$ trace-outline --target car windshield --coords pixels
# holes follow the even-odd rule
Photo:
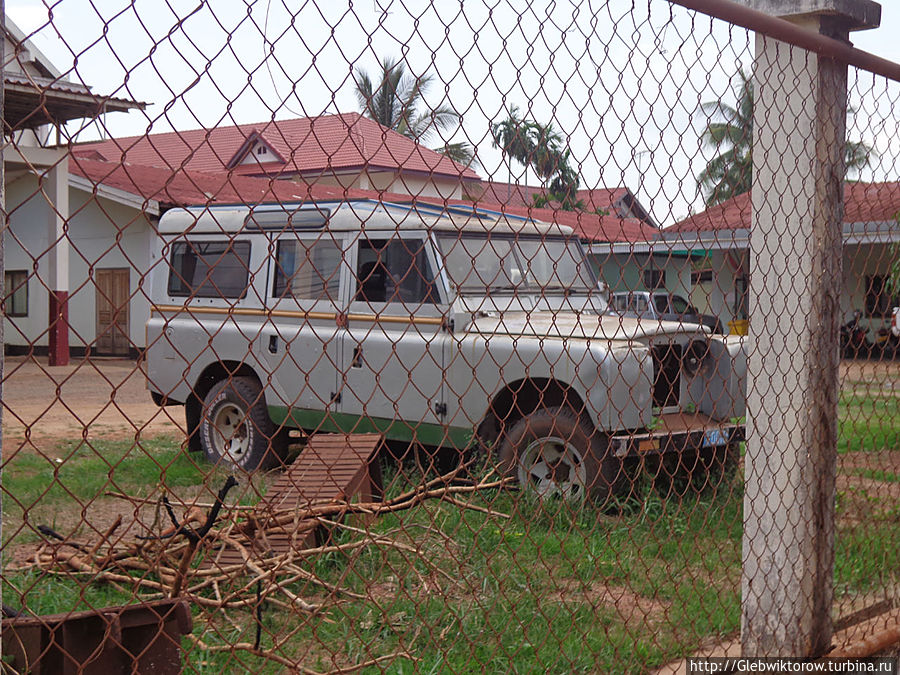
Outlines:
[[[674,313],[679,314],[686,314],[691,312],[691,307],[689,303],[682,297],[677,295],[672,295],[672,305]]]
[[[522,292],[531,293],[573,292],[586,293],[597,287],[594,274],[577,241],[561,239],[496,237],[465,235],[442,235],[438,237],[446,271],[451,283],[462,293]]]

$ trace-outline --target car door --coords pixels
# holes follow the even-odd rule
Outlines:
[[[341,398],[340,411],[358,417],[358,429],[391,429],[388,436],[400,439],[418,437],[424,442],[434,442],[421,436],[422,426],[443,424],[447,409],[442,397],[448,336],[444,327],[447,310],[446,291],[439,282],[432,242],[425,233],[362,233],[352,244],[355,288],[351,288],[346,332],[342,347]]]
[[[268,318],[259,338],[258,351],[267,367],[270,385],[276,396],[268,400],[269,406],[283,407],[289,426],[309,429],[318,427],[325,410],[330,408],[337,397],[341,354],[342,320],[346,294],[340,282],[345,253],[345,237],[343,233],[326,232],[286,232],[270,240],[270,268],[267,307]]]

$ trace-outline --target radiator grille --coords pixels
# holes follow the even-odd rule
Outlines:
[[[682,362],[682,346],[674,343],[652,346],[652,354],[654,369],[653,400],[654,407],[663,408],[677,406],[679,402],[681,370]]]

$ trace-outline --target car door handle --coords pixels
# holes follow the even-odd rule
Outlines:
[[[272,354],[277,354],[278,350],[278,339],[277,335],[270,335],[268,342],[268,351]]]
[[[351,363],[351,368],[362,368],[363,364],[363,350],[361,346],[356,346],[353,351],[353,355]]]

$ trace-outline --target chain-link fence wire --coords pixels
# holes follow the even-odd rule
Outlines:
[[[792,421],[820,392],[791,376],[816,351],[805,343],[778,345],[772,371],[754,350],[785,335],[784,325],[835,326],[841,351],[836,426],[834,573],[835,644],[880,633],[897,596],[898,458],[896,336],[890,331],[897,270],[897,84],[855,68],[830,109],[848,107],[839,295],[828,317],[811,296],[834,267],[804,275],[814,236],[792,231],[774,244],[751,248],[751,150],[755,125],[787,117],[818,58],[794,47],[786,67],[755,71],[752,32],[663,3],[576,5],[355,5],[144,6],[62,2],[7,18],[3,426],[3,611],[28,617],[184,598],[194,624],[149,643],[130,639],[118,623],[80,639],[47,622],[37,643],[4,630],[5,668],[23,673],[40,657],[57,665],[144,657],[179,642],[184,672],[303,672],[653,671],[697,651],[722,654],[740,644],[742,539],[748,508],[744,505],[747,416]],[[758,232],[818,217],[805,185],[815,169],[776,145],[764,146],[782,222],[756,222]],[[788,460],[769,452],[773,482],[750,490],[786,513],[801,492]],[[753,315],[770,280],[789,298],[779,311]],[[784,385],[773,409],[761,396],[763,375]],[[754,112],[754,97],[777,87],[776,105]],[[787,539],[812,524],[788,520],[774,535]],[[798,594],[829,598],[826,579]],[[774,268],[772,279],[750,280],[754,270]],[[175,616],[154,608],[151,627]]]

